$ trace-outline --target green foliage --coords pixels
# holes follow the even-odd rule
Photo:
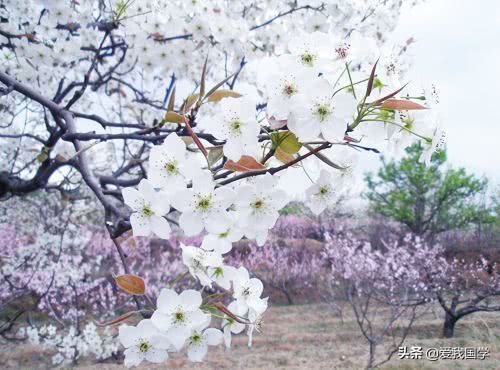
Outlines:
[[[422,152],[422,148],[418,143],[406,149],[406,156],[399,161],[384,162],[383,166],[375,176],[369,172],[365,177],[369,190],[366,195],[370,202],[373,211],[406,225],[410,231],[417,235],[424,236],[434,235],[446,231],[464,227],[472,223],[490,223],[494,221],[494,217],[492,213],[479,198],[486,191],[487,181],[467,173],[463,168],[453,169],[446,166],[446,153],[442,151],[434,155],[432,162],[429,166],[419,162],[419,158]]]
[[[500,185],[496,190],[496,191],[492,198],[492,207],[494,214],[496,227],[500,229]]]
[[[285,207],[280,210],[279,212],[281,216],[296,215],[300,216],[301,215],[306,215],[310,214],[310,213],[307,207],[305,207],[303,203],[293,201],[293,202],[288,203]]]

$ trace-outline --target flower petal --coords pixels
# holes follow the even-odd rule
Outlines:
[[[218,345],[222,343],[223,335],[221,331],[217,329],[213,328],[208,328],[203,332],[203,336],[208,344],[213,346]]]
[[[155,215],[150,218],[150,226],[152,231],[159,237],[163,239],[169,239],[170,237],[171,230],[170,226],[168,222],[165,218],[158,216]]]
[[[193,362],[202,362],[203,359],[206,355],[208,351],[208,345],[199,344],[197,345],[191,345],[188,347],[187,354],[189,359]]]
[[[170,313],[172,309],[173,309],[180,304],[180,298],[178,294],[172,289],[167,289],[165,288],[161,290],[160,294],[157,299],[157,306],[158,310],[162,313]]]
[[[135,211],[141,210],[143,208],[144,204],[144,200],[141,194],[138,190],[128,187],[130,188],[124,188],[122,191],[122,195],[124,199],[125,204],[126,204]]]
[[[124,360],[124,364],[126,367],[130,367],[137,366],[142,362],[144,358],[144,353],[140,352],[138,348],[134,346],[134,347],[129,348],[124,351],[125,358]]]
[[[121,325],[119,328],[119,339],[123,346],[126,348],[133,346],[138,338],[137,333],[137,328],[132,326],[127,325],[125,324],[126,325]]]
[[[203,225],[202,218],[197,214],[191,211],[187,211],[182,213],[179,219],[179,224],[187,236],[191,236],[195,235],[199,233],[203,230]]]
[[[154,348],[151,348],[147,351],[145,356],[146,360],[147,360],[154,363],[161,363],[168,359],[168,354],[167,350],[153,347]]]
[[[202,303],[202,300],[201,293],[195,290],[189,289],[187,289],[182,292],[179,296],[182,305],[186,310],[190,311],[194,311],[194,310],[199,308]]]
[[[184,156],[186,152],[186,146],[184,142],[176,133],[172,133],[167,137],[162,145],[168,153],[171,153],[171,155],[178,159],[182,159]]]
[[[150,223],[150,219],[141,213],[136,212],[132,214],[130,218],[130,222],[132,227],[134,236],[149,236],[151,231]]]

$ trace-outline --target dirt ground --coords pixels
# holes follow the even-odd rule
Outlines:
[[[368,347],[347,307],[343,309],[344,315],[343,321],[326,305],[299,305],[271,307],[264,319],[264,332],[254,337],[254,346],[249,350],[246,345],[246,336],[234,337],[232,350],[227,350],[222,346],[215,348],[211,347],[206,361],[201,364],[194,364],[188,361],[184,354],[172,354],[168,363],[156,366],[148,364],[138,369],[256,369],[319,369],[363,369],[366,365]],[[431,310],[418,320],[404,345],[408,346],[433,347],[489,347],[490,357],[484,360],[442,360],[434,362],[425,359],[419,360],[399,359],[397,353],[392,360],[384,365],[382,369],[424,370],[429,369],[500,369],[500,315],[496,313],[475,315],[460,321],[457,326],[456,338],[450,339],[440,338],[441,322],[438,310]],[[32,346],[8,343],[1,344],[0,359],[0,369],[50,369],[50,356],[41,348]],[[96,363],[86,360],[79,364],[68,368],[109,370],[123,368],[122,364]]]

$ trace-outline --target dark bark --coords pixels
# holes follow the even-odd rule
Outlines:
[[[443,337],[447,338],[451,338],[454,336],[454,332],[456,324],[458,320],[458,318],[449,314],[450,313],[446,313],[445,319],[443,327]]]

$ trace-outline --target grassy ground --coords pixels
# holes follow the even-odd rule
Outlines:
[[[234,339],[232,349],[227,351],[222,346],[210,349],[207,361],[202,364],[194,364],[187,361],[185,355],[173,353],[166,367],[172,369],[309,369],[364,369],[367,360],[368,346],[360,334],[354,319],[345,307],[343,323],[327,305],[300,305],[292,306],[271,307],[265,318],[264,332],[255,336],[253,349],[246,348],[246,335]],[[438,347],[489,347],[491,355],[487,360],[443,360],[436,362],[425,360],[400,360],[396,356],[381,369],[403,369],[407,370],[434,369],[500,369],[500,325],[498,313],[474,315],[458,323],[455,339],[440,339],[441,321],[435,312],[430,311],[418,320],[406,342],[405,346]],[[0,353],[0,369],[42,369],[49,368],[49,357],[41,348],[25,345],[3,344]],[[81,370],[100,369],[106,370],[123,368],[117,364],[93,364],[89,361],[73,367]],[[149,364],[139,369],[164,369],[166,365],[156,366]]]

